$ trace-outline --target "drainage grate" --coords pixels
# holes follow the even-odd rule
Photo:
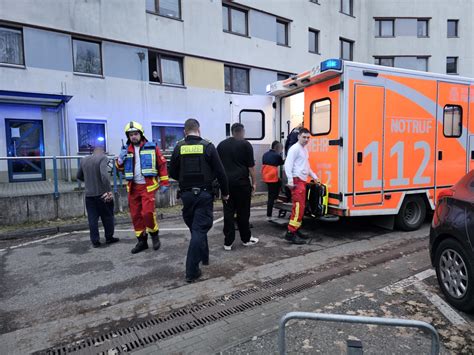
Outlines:
[[[378,250],[370,256],[354,257],[353,261],[339,267],[336,263],[328,264],[317,272],[287,276],[263,282],[255,286],[232,293],[207,302],[191,305],[159,317],[151,317],[132,326],[107,333],[98,337],[76,341],[69,344],[40,351],[34,354],[58,355],[75,353],[80,354],[99,354],[103,355],[124,353],[142,348],[162,340],[217,321],[279,299],[287,297],[333,279],[347,275],[361,268],[362,261],[365,267],[377,265],[404,255],[426,248],[426,239],[415,242],[407,243],[400,248],[387,250],[383,249]]]

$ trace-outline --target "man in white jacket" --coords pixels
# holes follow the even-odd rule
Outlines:
[[[288,242],[295,244],[306,244],[306,237],[299,232],[304,214],[305,210],[306,194],[306,185],[309,174],[314,181],[319,181],[317,175],[311,170],[309,162],[309,154],[306,146],[309,142],[310,136],[309,130],[305,128],[300,128],[298,136],[298,142],[289,149],[285,162],[285,172],[288,179],[288,186],[292,192],[292,201],[293,203],[292,212],[288,226],[288,230],[285,237]]]

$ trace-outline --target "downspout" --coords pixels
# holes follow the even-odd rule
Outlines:
[[[64,132],[63,130],[64,135],[63,140],[64,138],[64,147],[65,147],[64,151],[66,156],[70,156],[70,147],[69,143],[70,141],[69,136],[68,115],[67,104],[68,103],[64,102],[62,108],[63,113],[62,115]],[[72,181],[71,163],[69,159],[65,159],[67,181],[70,182]],[[61,85],[62,89],[62,93],[63,95],[67,95],[67,91],[66,82],[62,82]]]

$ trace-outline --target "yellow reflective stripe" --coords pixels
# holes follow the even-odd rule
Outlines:
[[[302,223],[300,222],[296,222],[293,220],[292,219],[289,223],[290,226],[296,227],[300,227]]]
[[[153,181],[153,185],[147,186],[147,191],[150,192],[154,191],[154,190],[158,189],[159,185],[157,180],[158,179],[154,178],[151,180]]]
[[[180,148],[180,154],[184,155],[189,154],[203,154],[204,152],[204,146],[202,145],[182,145]]]
[[[160,176],[160,181],[168,180],[170,178],[167,176]]]
[[[299,216],[300,207],[300,203],[298,202],[296,202],[295,207],[295,215],[293,219],[289,221],[289,224],[292,226],[297,227],[301,226],[301,222],[298,222]]]
[[[149,169],[142,169],[141,171],[143,175],[143,173],[147,174],[145,173],[150,173],[157,174],[157,170],[156,169],[152,169],[153,168]]]
[[[142,234],[143,231],[142,230],[140,231],[135,230],[135,236],[138,237]]]
[[[156,227],[152,228],[148,228],[147,226],[147,232],[153,233],[158,231],[159,229],[159,225],[157,221],[156,214],[156,212],[153,212],[153,216],[154,226]]]

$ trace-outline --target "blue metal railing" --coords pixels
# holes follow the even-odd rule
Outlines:
[[[77,164],[77,168],[79,168],[81,160],[84,156],[36,156],[32,157],[0,157],[0,161],[7,161],[11,160],[15,161],[28,160],[43,160],[47,161],[51,159],[53,167],[53,181],[54,189],[53,194],[56,199],[59,198],[60,193],[59,190],[59,177],[58,160],[76,160]],[[114,161],[116,157],[114,156],[108,156],[110,162],[112,162],[111,172],[113,177],[113,189],[114,193],[118,193],[118,186],[122,186],[123,180],[121,172],[117,170]],[[82,186],[81,181],[77,180],[79,190]]]

